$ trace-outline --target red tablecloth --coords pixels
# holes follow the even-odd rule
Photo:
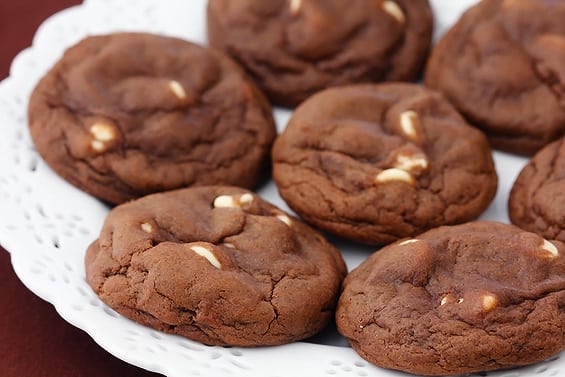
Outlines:
[[[112,356],[97,345],[88,335],[67,323],[58,316],[52,305],[39,299],[26,289],[13,272],[8,253],[0,247],[0,377],[78,377],[85,376],[153,377],[159,375],[131,366]],[[41,22],[50,15],[66,7],[80,3],[76,0],[15,0],[0,0],[0,80],[8,75],[10,62],[17,52],[30,45],[34,33]]]

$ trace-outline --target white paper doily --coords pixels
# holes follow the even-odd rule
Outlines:
[[[300,342],[279,347],[245,348],[208,347],[179,337],[158,332],[136,324],[120,316],[101,302],[86,283],[83,262],[84,253],[88,244],[96,238],[108,208],[95,199],[79,191],[54,174],[38,156],[34,149],[27,131],[26,109],[29,95],[38,80],[61,55],[65,48],[88,35],[127,30],[157,32],[205,43],[205,0],[87,0],[83,5],[67,9],[49,18],[37,31],[32,47],[20,53],[14,61],[8,78],[0,83],[0,122],[3,131],[0,144],[0,243],[10,252],[15,271],[24,284],[40,297],[52,303],[63,318],[90,334],[102,347],[126,362],[173,377],[200,376],[252,376],[271,377],[310,376],[401,376],[405,374],[378,368],[365,362],[331,329],[313,340],[319,344]],[[497,152],[495,156],[500,181],[498,196],[482,218],[507,222],[506,201],[512,183],[526,160]],[[499,377],[516,377],[536,375],[549,377],[565,374],[565,357],[557,356],[547,361],[529,367],[487,374]],[[463,10],[476,0],[432,0],[436,14],[436,36],[455,21]],[[338,242],[350,269],[356,266],[372,252],[372,248]],[[287,210],[271,182],[258,193]],[[286,123],[290,112],[277,109],[275,114],[280,131]]]

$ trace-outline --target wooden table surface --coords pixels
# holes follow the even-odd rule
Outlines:
[[[86,333],[72,326],[59,317],[52,305],[38,298],[25,288],[14,273],[10,261],[9,254],[0,246],[0,377],[88,377],[92,376],[117,377],[154,377],[159,375],[127,364],[109,354],[97,345]],[[29,46],[36,29],[45,18],[61,9],[80,3],[76,0],[18,0],[14,1],[0,0],[0,80],[8,75],[10,62],[19,51]]]

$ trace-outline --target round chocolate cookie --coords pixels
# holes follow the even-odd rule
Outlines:
[[[392,242],[400,238],[411,236],[440,225],[459,223],[476,218],[489,205],[497,189],[497,178],[489,145],[484,135],[465,121],[441,94],[413,84],[392,83],[375,85],[361,85],[329,89],[310,98],[296,110],[283,134],[276,140],[273,150],[273,174],[281,196],[306,221],[332,233],[357,241],[376,244]]]
[[[531,154],[565,133],[565,18],[565,2],[552,0],[483,0],[464,14],[456,24],[439,42],[432,52],[425,75],[425,85],[443,92],[471,123],[484,130],[495,148],[521,154]]]
[[[194,185],[225,184],[253,187],[268,170],[270,148],[276,133],[270,105],[252,82],[234,62],[223,54],[179,39],[140,33],[124,33],[86,38],[68,50],[39,83],[32,94],[29,105],[29,126],[34,143],[39,153],[56,172],[79,188],[108,202],[119,203],[154,192]]]
[[[429,50],[433,27],[433,15],[427,0],[208,0],[208,36],[211,45],[228,53],[244,66],[271,100],[281,105],[294,106],[316,92],[328,87],[363,82],[402,81],[413,80],[419,75]]]
[[[512,223],[526,230],[533,232],[550,239],[555,239],[565,242],[565,141],[563,138],[543,148],[533,158],[523,169],[515,182],[509,197],[509,215]]]
[[[320,235],[307,226],[246,190],[233,187],[210,186],[190,188],[155,194],[117,206],[108,215],[99,238],[89,246],[85,259],[87,279],[93,289],[105,303],[128,318],[161,331],[177,334],[211,345],[255,346],[281,344],[309,337],[322,329],[333,317],[341,282],[346,272],[345,264],[339,252]]]
[[[424,375],[455,375],[506,368],[539,362],[563,350],[565,346],[565,245],[559,241],[549,241],[511,225],[491,222],[478,222],[455,226],[438,228],[410,239],[387,246],[374,254],[345,278],[336,316],[338,329],[362,357],[378,366]]]

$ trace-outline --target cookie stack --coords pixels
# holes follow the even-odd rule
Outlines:
[[[548,0],[484,0],[470,8],[431,50],[434,14],[427,0],[209,0],[207,14],[210,48],[176,38],[140,33],[123,33],[90,37],[72,47],[38,84],[29,102],[29,127],[36,148],[53,170],[76,186],[115,207],[109,212],[98,239],[92,242],[85,256],[87,281],[104,302],[128,318],[148,326],[212,345],[259,346],[294,342],[316,334],[335,318],[338,330],[361,356],[380,367],[427,375],[448,375],[500,369],[540,362],[565,348],[565,218],[562,214],[565,149],[562,137],[565,130],[565,3]],[[491,148],[526,156],[536,154],[517,180],[510,195],[509,214],[514,225],[476,220],[491,203],[499,186]],[[342,255],[319,231],[352,241],[382,247],[348,275]],[[271,174],[282,198],[305,223],[262,199],[254,192]],[[296,107],[285,130],[277,138],[271,105]],[[415,83],[423,75],[423,85]]]

